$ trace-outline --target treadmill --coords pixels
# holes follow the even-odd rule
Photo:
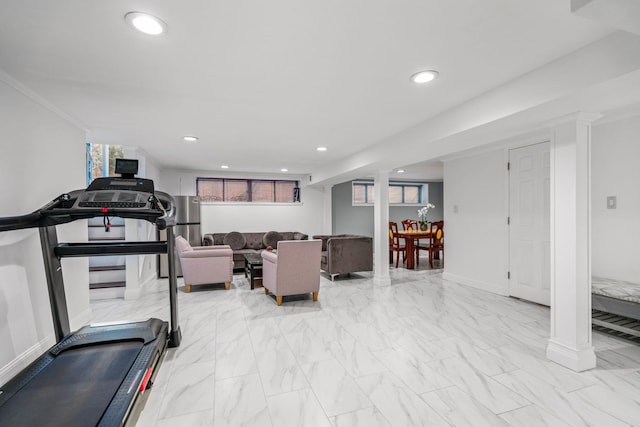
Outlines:
[[[146,401],[146,390],[151,387],[168,347],[178,347],[181,340],[181,331],[178,323],[174,241],[175,210],[173,198],[164,192],[156,191],[152,180],[135,177],[138,167],[136,159],[117,159],[116,172],[122,176],[97,178],[85,190],[77,190],[61,195],[37,211],[23,216],[0,218],[0,232],[30,228],[39,228],[43,256],[55,334],[57,343],[7,383],[0,387],[0,426],[121,426],[134,424]],[[60,259],[66,257],[148,254],[168,254],[170,322],[152,318],[145,321],[95,326],[86,326],[74,332],[70,330]],[[167,231],[167,241],[64,243],[57,243],[56,225],[94,217],[103,217],[108,228],[108,217],[133,218],[150,222]]]

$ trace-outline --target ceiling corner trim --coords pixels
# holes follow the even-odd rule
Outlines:
[[[35,92],[26,86],[2,69],[0,69],[0,81],[24,95],[43,107],[86,133],[90,132],[88,128],[77,120],[57,107],[52,103]]]

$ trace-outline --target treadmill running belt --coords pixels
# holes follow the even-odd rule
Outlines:
[[[97,425],[120,385],[130,369],[143,345],[142,341],[128,341],[102,344],[68,350],[59,355],[15,395],[3,405],[3,410],[0,414],[0,426],[50,426],[79,427]]]

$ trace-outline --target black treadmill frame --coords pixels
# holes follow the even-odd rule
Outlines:
[[[152,384],[168,347],[180,346],[181,338],[177,306],[177,280],[175,268],[175,248],[173,228],[175,224],[175,206],[173,198],[164,192],[156,191],[150,196],[149,201],[154,203],[156,210],[109,209],[107,213],[98,209],[88,209],[78,210],[72,209],[73,203],[85,190],[77,190],[70,193],[63,194],[35,212],[22,216],[7,218],[0,218],[0,232],[29,228],[39,228],[40,238],[54,329],[57,344],[37,359],[13,379],[3,386],[5,393],[0,394],[0,405],[23,387],[32,378],[50,362],[52,351],[63,342],[76,339],[71,332],[61,264],[61,257],[74,257],[166,253],[169,259],[169,280],[170,324],[154,319],[166,325],[161,328],[161,336],[155,339],[152,347],[144,346],[134,365],[143,363],[152,368],[152,374],[149,384]],[[160,229],[167,229],[167,242],[150,241],[115,243],[58,243],[56,225],[104,215],[115,217],[140,219],[153,223]],[[99,425],[122,425],[139,415],[135,408],[140,401],[140,394],[137,390],[133,395],[129,391],[125,399],[119,398],[117,403],[111,402]],[[138,361],[144,350],[150,359],[142,362]],[[124,386],[133,374],[129,372],[123,382]],[[120,390],[114,397],[122,395]]]

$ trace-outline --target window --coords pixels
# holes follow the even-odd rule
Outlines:
[[[115,160],[118,158],[124,158],[124,154],[123,147],[118,145],[98,144],[91,144],[86,144],[87,150],[86,156],[87,158],[87,185],[89,185],[94,179],[99,177],[116,176],[115,171]]]
[[[429,184],[417,183],[389,183],[389,204],[421,204],[423,200],[428,200],[426,193]],[[369,205],[375,203],[374,194],[374,184],[370,182],[353,182],[352,187],[353,205]]]
[[[294,189],[298,187],[298,181],[224,178],[196,178],[197,194],[202,201],[228,202],[274,203],[294,203]]]

